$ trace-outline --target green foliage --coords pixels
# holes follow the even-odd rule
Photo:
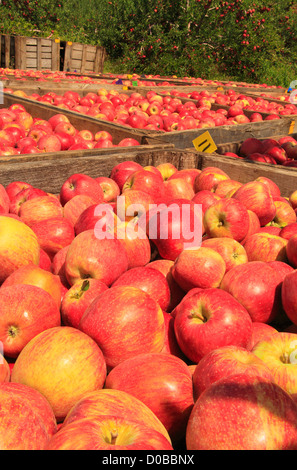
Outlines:
[[[122,72],[166,76],[171,75],[217,79],[232,78],[236,80],[265,83],[286,86],[297,77],[297,24],[295,20],[297,13],[296,1],[290,0],[281,0],[283,2],[239,0],[228,1],[208,0],[150,0],[142,1],[128,0],[3,0],[1,8],[0,33],[59,37],[63,40],[68,40],[105,46],[108,54],[108,64],[112,64]]]

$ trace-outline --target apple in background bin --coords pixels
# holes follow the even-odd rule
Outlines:
[[[188,421],[186,433],[186,447],[188,451],[201,450],[296,450],[297,428],[297,408],[291,396],[282,388],[271,380],[261,377],[243,373],[230,375],[215,382],[206,389],[196,401]],[[269,399],[269,407],[266,406]]]
[[[72,407],[85,393],[102,388],[106,378],[106,364],[102,352],[95,342],[87,335],[75,328],[64,326],[45,329],[29,341],[18,356],[14,365],[11,376],[11,381],[29,386],[42,393],[52,406],[57,422],[62,422]]]

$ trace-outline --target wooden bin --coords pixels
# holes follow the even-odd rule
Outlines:
[[[8,108],[13,104],[22,104],[29,113],[34,117],[47,120],[52,116],[61,112],[67,116],[76,129],[81,130],[89,129],[93,134],[102,130],[107,131],[113,136],[113,143],[117,145],[123,138],[132,138],[138,140],[140,144],[137,148],[139,151],[143,150],[150,151],[154,149],[170,149],[174,148],[173,144],[167,143],[159,140],[158,137],[150,136],[143,131],[122,126],[94,118],[75,112],[57,108],[57,107],[7,93],[3,93],[4,99],[2,104],[0,104],[0,108]],[[60,161],[66,158],[71,159],[93,156],[115,154],[122,154],[127,159],[129,159],[129,154],[135,150],[135,147],[117,147],[90,149],[71,150],[57,152],[3,156],[0,157],[0,179],[2,174],[3,164],[11,163],[13,165],[21,162],[27,164],[30,169],[32,162],[39,162],[47,160],[51,160],[54,162]]]
[[[15,69],[32,70],[50,70],[55,71],[60,69],[60,43],[61,42],[49,39],[36,37],[27,37],[17,36],[14,38],[15,48]]]
[[[152,165],[156,166],[161,163],[172,162],[178,169],[191,168],[199,168],[201,156],[196,152],[169,148],[145,147],[132,147],[129,152],[112,153],[110,154],[90,155],[89,151],[85,152],[84,156],[77,156],[75,159],[66,157],[68,153],[64,152],[63,158],[49,159],[45,159],[37,161],[31,161],[29,164],[17,158],[13,161],[3,161],[0,157],[0,183],[5,186],[12,182],[17,180],[27,182],[38,188],[51,193],[58,194],[64,181],[73,174],[78,173],[86,174],[92,177],[105,176],[109,176],[112,169],[115,165],[126,160],[135,161],[139,163],[143,166]]]
[[[255,179],[260,176],[263,176],[269,178],[277,184],[283,197],[288,197],[293,191],[297,190],[297,168],[263,163],[255,161],[238,159],[234,157],[230,157],[222,155],[225,152],[232,152],[237,153],[242,142],[232,142],[219,145],[217,151],[213,153],[199,153],[200,170],[211,166],[220,168],[227,173],[230,178],[241,182],[246,183]],[[278,139],[282,136],[278,135],[276,136],[271,136],[271,138]],[[292,134],[293,138],[297,138],[297,134]]]
[[[102,73],[103,71],[104,62],[106,55],[106,51],[104,47],[75,43],[68,41],[65,47],[63,70],[66,72],[78,72],[82,74],[91,72],[96,73]]]

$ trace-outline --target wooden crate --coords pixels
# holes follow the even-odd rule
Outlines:
[[[17,180],[27,182],[36,187],[55,194],[59,193],[62,185],[67,178],[75,173],[83,173],[92,177],[103,176],[109,176],[112,168],[117,164],[123,161],[129,160],[138,162],[143,166],[152,165],[156,165],[170,161],[179,169],[200,167],[200,155],[196,152],[181,150],[151,147],[143,148],[135,147],[128,153],[123,152],[106,155],[102,154],[98,155],[90,155],[89,151],[83,156],[77,156],[77,158],[67,158],[66,154],[61,158],[32,161],[29,164],[18,159],[5,162],[0,159],[0,183],[6,187],[9,183]]]
[[[60,43],[61,42],[49,39],[36,37],[27,37],[18,36],[14,37],[15,49],[15,68],[23,70],[50,70],[55,71],[60,69]]]
[[[193,148],[193,141],[198,137],[207,131],[208,131],[212,139],[217,146],[224,143],[242,141],[249,137],[262,138],[267,138],[273,135],[287,135],[296,132],[296,125],[294,116],[285,116],[281,119],[257,122],[235,125],[225,125],[214,127],[194,129],[182,131],[167,132],[149,131],[149,135],[154,136],[158,135],[159,140],[172,143],[175,147],[180,149]]]
[[[103,72],[104,61],[106,56],[106,51],[104,47],[77,43],[67,42],[65,48],[64,60],[63,69],[66,72],[78,72],[82,74],[91,72],[95,73],[99,73]]]
[[[11,35],[0,35],[0,67],[7,68],[12,68],[14,65],[14,61],[13,57],[14,51],[14,43],[11,39]]]
[[[2,104],[0,104],[0,108],[6,108],[15,103],[22,104],[29,113],[34,117],[47,120],[52,116],[61,112],[67,116],[72,124],[79,130],[89,129],[93,134],[100,130],[108,131],[112,135],[114,144],[118,144],[123,138],[134,138],[140,142],[139,151],[145,149],[148,151],[154,149],[170,149],[175,148],[173,144],[161,141],[158,137],[150,136],[142,130],[132,129],[112,123],[83,115],[79,113],[58,108],[57,107],[7,93],[3,93],[4,99]],[[34,154],[11,156],[0,156],[0,168],[2,164],[21,162],[25,163],[36,162],[47,160],[59,161],[65,158],[69,159],[80,158],[86,156],[108,155],[111,153],[122,153],[127,159],[130,152],[134,151],[135,147],[110,147],[112,148],[94,149],[86,150],[64,151],[49,153]]]
[[[199,153],[200,157],[200,169],[212,166],[217,167],[225,171],[231,179],[246,183],[255,179],[260,176],[264,176],[270,179],[276,183],[280,189],[281,193],[283,197],[288,197],[293,191],[297,190],[297,168],[291,167],[285,167],[281,165],[276,165],[247,160],[238,159],[234,157],[230,157],[222,155],[225,152],[232,152],[237,153],[242,142],[242,141],[238,142],[231,142],[220,145],[215,153]],[[270,136],[275,139],[279,139],[282,135]],[[297,138],[297,134],[292,134],[293,138]]]

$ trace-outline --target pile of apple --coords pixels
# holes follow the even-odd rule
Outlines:
[[[290,102],[290,95],[279,94],[275,99],[278,101],[269,101],[274,98],[265,94],[255,97],[243,93],[239,93],[235,90],[231,89],[224,91],[213,91],[206,90],[187,92],[176,89],[171,92],[171,96],[194,99],[201,103],[209,102],[211,104],[220,105],[229,108],[234,115],[242,113],[242,109],[255,112],[250,115],[251,122],[264,120],[268,120],[284,115],[292,115],[297,114],[297,109],[296,105]],[[261,113],[267,113],[269,115],[263,118]],[[282,100],[283,104],[278,102]]]
[[[223,153],[223,155],[241,159],[248,161],[254,161],[276,165],[281,165],[285,167],[297,167],[297,141],[291,134],[277,139],[271,138],[263,139],[259,139],[252,137],[245,139],[240,146],[237,153],[229,151]]]
[[[61,95],[55,92],[49,92],[41,96],[36,93],[28,95],[21,90],[4,89],[5,91],[34,100],[77,112],[100,119],[116,123],[120,125],[132,128],[164,132],[181,131],[190,129],[205,128],[227,125],[235,125],[271,119],[280,119],[280,115],[276,113],[276,108],[263,118],[261,113],[255,111],[249,118],[245,113],[246,102],[242,99],[227,107],[224,100],[221,108],[212,110],[212,104],[215,100],[208,91],[194,92],[190,95],[191,99],[185,101],[183,94],[177,91],[162,95],[153,90],[147,91],[145,95],[136,91],[129,94],[115,90],[108,90],[100,87],[97,92],[88,92],[83,98],[77,91],[68,91]],[[296,113],[296,106],[287,104],[284,114],[292,113],[290,106],[293,106]]]
[[[212,450],[219,449],[297,450],[297,189],[287,198],[283,197],[276,183],[262,176],[244,184],[215,167],[180,170],[171,163],[143,166],[133,161],[125,161],[116,165],[108,176],[91,177],[85,174],[74,174],[65,180],[57,196],[20,180],[0,187],[0,319],[0,445],[1,449],[48,450]]]
[[[131,146],[140,145],[139,140],[132,138],[125,138],[116,144],[111,133],[105,130],[98,130],[95,134],[87,129],[80,130],[71,124],[70,120],[64,113],[58,113],[46,120],[32,116],[22,104],[15,103],[6,108],[0,108],[0,155],[14,155],[56,152],[70,150],[74,150],[112,147],[119,146]]]

